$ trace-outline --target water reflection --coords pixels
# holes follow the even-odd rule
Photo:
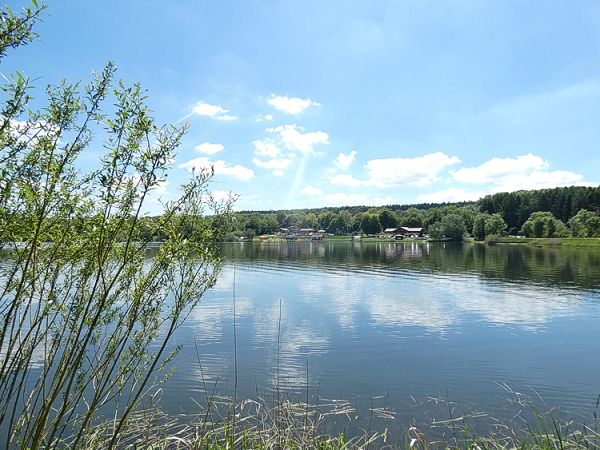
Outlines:
[[[272,392],[276,384],[298,395],[308,388],[312,394],[367,403],[372,394],[388,393],[392,408],[399,410],[410,396],[446,395],[459,403],[474,401],[480,409],[495,413],[505,402],[498,394],[497,382],[505,382],[516,388],[537,388],[548,403],[571,408],[590,404],[600,391],[597,373],[600,362],[600,340],[597,335],[600,324],[600,252],[574,249],[541,249],[522,246],[438,245],[423,243],[335,243],[327,241],[228,245],[223,248],[227,262],[217,286],[208,293],[176,339],[184,347],[177,374],[169,384],[177,388],[170,401],[183,408],[203,390],[201,378],[230,392],[233,373],[233,295],[235,287],[239,398]],[[198,346],[198,357],[192,343]]]
[[[600,276],[600,251],[596,249],[559,248],[555,247],[539,248],[522,245],[444,244],[390,242],[386,243],[369,243],[353,242],[341,243],[317,241],[296,241],[279,243],[262,242],[258,244],[226,245],[224,251],[228,258],[254,267],[267,264],[271,267],[275,264],[282,270],[302,268],[336,271],[368,272],[375,271],[388,273],[398,269],[455,273],[473,272],[487,278],[496,278],[508,281],[519,281],[538,282],[551,285],[570,286],[598,289]]]

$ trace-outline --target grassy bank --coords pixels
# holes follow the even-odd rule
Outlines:
[[[600,238],[530,238],[502,237],[494,241],[494,243],[501,244],[522,244],[540,247],[550,246],[557,247],[584,248],[600,248]]]

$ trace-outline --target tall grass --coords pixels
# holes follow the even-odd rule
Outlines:
[[[165,413],[156,408],[138,412],[129,419],[128,433],[120,442],[120,448],[167,450],[174,449],[239,450],[260,449],[416,449],[422,450],[435,449],[537,449],[541,450],[600,449],[600,436],[596,411],[590,424],[562,421],[555,411],[540,411],[532,404],[520,401],[530,414],[529,420],[506,423],[481,413],[453,415],[455,404],[448,403],[448,416],[427,423],[409,425],[399,435],[392,435],[387,427],[377,430],[367,429],[351,434],[349,430],[358,413],[356,407],[346,401],[323,401],[316,405],[308,405],[302,402],[282,401],[273,409],[264,399],[246,400],[233,405],[235,421],[232,420],[232,399],[213,396],[202,412],[195,415],[174,416]],[[108,438],[114,433],[111,422],[106,422],[86,435],[83,449],[104,449]],[[485,415],[490,423],[485,432],[479,431],[471,423]],[[368,416],[375,415],[393,422],[393,414],[369,407]],[[337,432],[327,431],[331,422],[337,422]]]

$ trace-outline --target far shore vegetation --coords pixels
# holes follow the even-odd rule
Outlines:
[[[512,192],[489,195],[475,202],[403,205],[391,205],[380,207],[369,207],[363,206],[271,211],[246,211],[236,213],[233,230],[226,235],[226,240],[231,241],[260,239],[265,240],[281,239],[295,230],[305,230],[297,237],[307,239],[320,234],[326,239],[345,239],[360,238],[370,240],[410,239],[461,242],[467,240],[496,243],[515,243],[539,245],[596,246],[600,237],[600,187],[559,187],[559,188]],[[401,227],[421,230],[404,232]]]

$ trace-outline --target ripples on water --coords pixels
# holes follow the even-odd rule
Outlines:
[[[173,409],[194,410],[192,399],[203,401],[203,382],[222,393],[232,393],[233,361],[233,295],[235,278],[239,387],[238,397],[272,396],[276,379],[291,397],[304,398],[307,389],[312,398],[342,398],[369,406],[371,397],[384,394],[381,400],[407,422],[427,408],[429,396],[448,398],[467,409],[477,409],[500,415],[509,414],[508,397],[498,386],[499,382],[532,395],[538,393],[548,405],[559,406],[575,414],[590,412],[600,391],[600,253],[596,251],[505,246],[406,243],[302,242],[235,244],[224,246],[226,264],[217,286],[210,291],[177,337],[177,344],[183,344],[183,353],[177,360],[178,372],[166,388],[164,402]],[[281,332],[279,336],[279,301],[281,300]],[[424,402],[417,412],[410,406]],[[195,354],[194,340],[198,347],[200,361]]]
[[[182,345],[182,352],[176,360],[177,372],[164,387],[162,406],[171,411],[199,412],[195,402],[204,403],[206,391],[233,394],[233,300],[235,287],[239,385],[238,398],[272,397],[276,380],[289,397],[303,399],[308,391],[311,398],[340,398],[352,401],[365,410],[374,396],[383,396],[375,401],[397,411],[402,422],[437,414],[430,396],[450,399],[466,410],[480,410],[506,418],[514,413],[507,394],[497,386],[505,383],[515,390],[542,397],[549,406],[559,406],[575,416],[590,413],[600,392],[600,252],[593,250],[474,244],[300,242],[231,244],[223,246],[226,262],[217,285],[210,290],[175,337],[174,345]]]

